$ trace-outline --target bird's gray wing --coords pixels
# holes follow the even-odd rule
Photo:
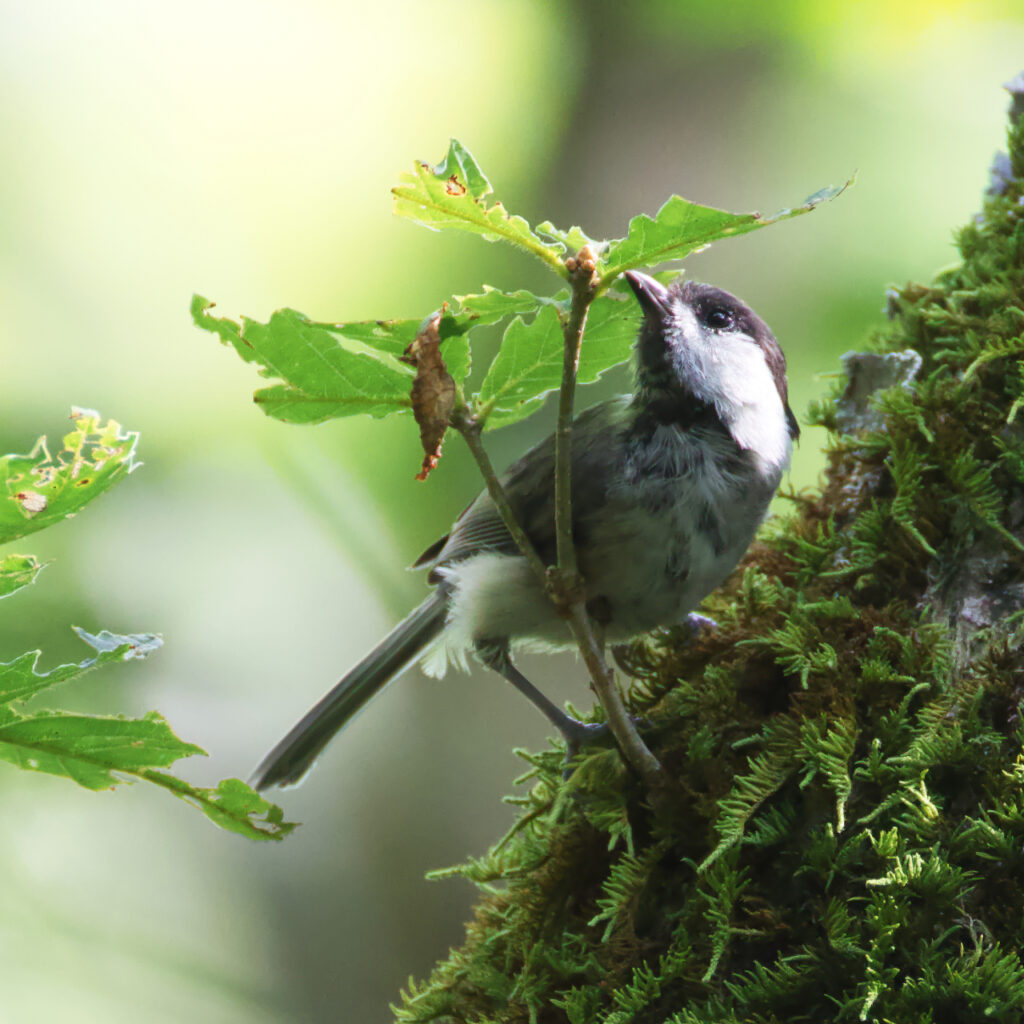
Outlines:
[[[574,423],[572,477],[574,531],[578,543],[585,518],[603,505],[613,456],[608,431],[614,429],[627,399],[615,399],[595,406],[580,415]],[[516,518],[547,565],[555,562],[554,501],[554,439],[552,434],[533,448],[510,467],[501,480]],[[413,565],[417,567],[429,566],[433,569],[451,564],[485,551],[514,555],[519,551],[488,494],[484,490],[461,515],[448,535],[429,547]]]

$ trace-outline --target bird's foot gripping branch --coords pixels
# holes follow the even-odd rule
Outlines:
[[[454,297],[425,319],[319,324],[292,310],[278,311],[267,324],[216,318],[203,297],[193,299],[193,318],[277,382],[256,392],[255,401],[270,415],[291,423],[314,423],[358,413],[414,415],[424,451],[420,480],[437,464],[449,425],[463,435],[484,476],[486,491],[422,559],[436,591],[325,697],[262,763],[254,780],[258,787],[298,781],[336,731],[399,670],[424,651],[435,664],[474,651],[534,701],[573,746],[581,726],[542,696],[511,664],[509,647],[521,639],[578,647],[622,755],[653,796],[665,789],[667,777],[628,715],[603,652],[605,638],[617,644],[647,630],[680,621],[736,563],[764,513],[789,452],[784,360],[769,330],[747,307],[724,292],[702,286],[668,288],[634,269],[677,260],[716,241],[808,212],[842,190],[828,189],[773,217],[727,213],[672,196],[654,217],[637,216],[623,239],[595,241],[577,227],[564,231],[546,222],[535,229],[493,199],[491,186],[468,151],[454,140],[443,163],[435,167],[417,163],[394,190],[396,212],[433,228],[452,228],[510,244],[543,261],[563,285],[551,296],[486,288],[479,294]],[[754,465],[754,451],[770,469],[746,479],[739,532],[720,524],[715,509],[702,509],[714,555],[701,585],[690,577],[687,531],[699,525],[681,519],[692,495],[682,495],[685,453],[668,447],[703,444],[710,458]],[[554,435],[499,477],[484,450],[482,433],[529,417],[554,390],[560,394]],[[574,416],[575,389],[629,359],[640,327],[638,393]],[[715,394],[703,392],[709,346],[720,342],[736,356],[725,361],[738,378],[750,370],[764,387],[762,421],[740,422],[737,380],[714,379]],[[474,392],[469,390],[470,344],[474,328],[508,322],[500,349]],[[711,410],[733,408],[735,422],[712,422]],[[756,450],[765,429],[776,439],[771,452]],[[615,528],[643,544],[614,543]],[[644,538],[645,520],[654,517],[655,535]],[[728,439],[711,437],[721,427]]]

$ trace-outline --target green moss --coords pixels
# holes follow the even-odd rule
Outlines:
[[[614,750],[590,750],[563,781],[560,750],[522,755],[529,766],[520,822],[485,857],[450,871],[471,879],[483,894],[464,945],[404,995],[395,1017],[404,1022],[569,1022],[579,1024],[841,1021],[1024,1021],[1024,660],[1019,609],[1024,602],[1024,372],[1024,196],[1018,179],[957,236],[963,263],[927,286],[911,284],[891,294],[894,319],[872,341],[876,353],[917,352],[922,362],[912,383],[875,392],[852,434],[848,394],[818,403],[813,417],[833,430],[826,483],[818,495],[793,495],[793,515],[768,527],[728,586],[709,602],[720,627],[692,641],[670,633],[623,651],[619,662],[631,677],[632,708],[650,721],[650,743],[675,782],[674,798],[653,811]],[[1011,167],[1024,178],[1024,122],[1010,131]]]

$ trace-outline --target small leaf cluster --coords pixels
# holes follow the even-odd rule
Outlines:
[[[493,188],[469,150],[453,139],[444,160],[435,166],[417,162],[394,189],[395,213],[435,230],[454,229],[510,245],[538,259],[559,278],[561,286],[550,296],[523,290],[504,292],[485,285],[482,293],[450,297],[423,318],[333,323],[316,322],[292,309],[276,311],[266,323],[217,317],[210,312],[213,302],[196,294],[191,304],[194,324],[212,333],[276,383],[258,390],[253,399],[266,414],[286,422],[312,424],[361,413],[377,417],[414,413],[411,393],[415,372],[401,360],[420,332],[436,315],[443,363],[454,381],[459,403],[487,430],[512,424],[540,410],[543,398],[560,387],[564,356],[563,326],[570,316],[570,260],[582,248],[594,259],[593,291],[578,371],[579,383],[590,383],[629,358],[639,323],[638,309],[620,279],[625,270],[679,260],[718,239],[738,235],[805,213],[842,192],[842,188],[823,189],[799,206],[770,216],[729,213],[672,196],[654,216],[633,217],[624,239],[594,241],[577,226],[563,231],[546,222],[534,228],[493,198]],[[471,366],[471,339],[476,328],[505,324],[500,348],[473,394],[466,393]]]
[[[620,653],[634,711],[648,722],[648,741],[676,784],[671,804],[654,811],[612,750],[587,750],[563,782],[557,751],[523,755],[531,765],[519,823],[486,857],[460,869],[482,892],[465,941],[423,983],[411,983],[394,1015],[401,1022],[568,1022],[572,1024],[770,1024],[825,1021],[916,1023],[1024,1022],[1024,557],[1024,380],[1024,126],[1010,130],[1011,162],[1020,176],[957,236],[963,262],[928,286],[908,285],[893,294],[893,320],[873,339],[875,353],[920,356],[915,377],[874,392],[856,430],[849,409],[855,381],[816,408],[832,432],[827,480],[819,493],[793,495],[794,514],[766,529],[731,582],[708,603],[719,628],[692,639],[672,630]]]
[[[257,840],[282,839],[295,825],[284,821],[282,811],[237,779],[224,780],[214,789],[195,787],[165,770],[181,758],[204,753],[202,749],[177,737],[163,717],[153,711],[138,719],[25,708],[26,703],[57,684],[66,683],[102,665],[141,659],[159,648],[163,641],[154,634],[118,635],[105,630],[92,634],[75,626],[75,632],[94,652],[82,661],[39,672],[40,651],[30,651],[0,666],[0,760],[23,769],[69,778],[86,789],[102,790],[130,780],[145,780],[196,806],[221,827]],[[52,456],[43,437],[28,454],[0,456],[0,545],[67,519],[140,465],[136,454],[138,434],[124,431],[115,420],[103,423],[96,412],[77,409],[72,411],[73,429],[64,437],[61,451]],[[43,566],[33,555],[11,554],[0,558],[0,598],[5,598],[34,583]]]

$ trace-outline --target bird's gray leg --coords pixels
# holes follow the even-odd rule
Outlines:
[[[482,663],[502,676],[537,707],[559,731],[566,740],[567,748],[567,758],[574,756],[578,749],[609,733],[607,723],[584,723],[570,716],[539,691],[512,663],[507,641],[490,641],[478,641],[475,646],[476,653]]]

